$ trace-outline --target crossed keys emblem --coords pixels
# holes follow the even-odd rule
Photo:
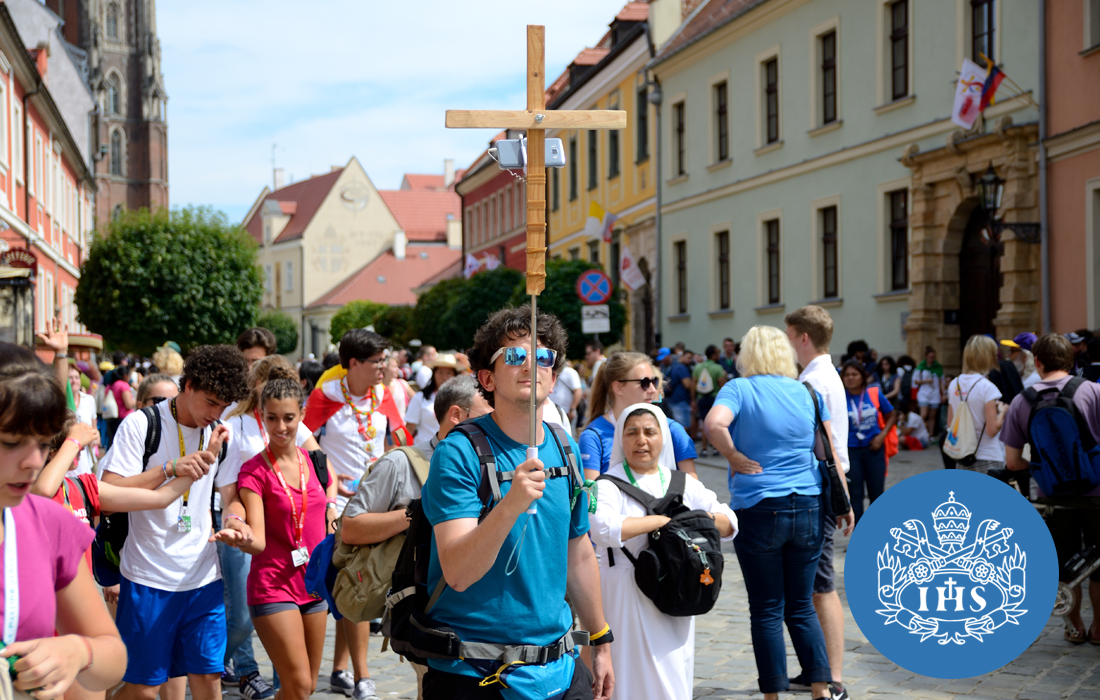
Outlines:
[[[971,511],[951,494],[949,499],[934,510],[932,523],[936,541],[930,540],[925,523],[917,519],[906,520],[901,528],[891,528],[892,547],[888,543],[878,554],[878,597],[884,608],[875,611],[886,617],[886,625],[896,623],[925,640],[935,637],[939,644],[964,644],[969,638],[979,641],[1006,623],[1018,624],[1017,619],[1027,611],[1019,608],[1024,600],[1026,555],[1018,545],[1008,545],[1014,531],[993,519],[982,520],[973,542],[967,543]]]

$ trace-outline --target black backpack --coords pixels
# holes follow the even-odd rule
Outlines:
[[[648,515],[663,515],[672,519],[662,527],[647,535],[649,546],[634,557],[626,547],[620,549],[635,567],[635,584],[665,614],[678,617],[700,615],[711,611],[719,596],[724,561],[720,546],[720,534],[713,520],[705,511],[689,509],[682,503],[687,474],[677,470],[671,472],[671,482],[665,495],[659,499],[621,479],[605,474],[597,479],[613,482],[620,491],[643,505]],[[609,566],[615,566],[615,552],[609,547],[607,553]]]
[[[570,632],[558,641],[544,647],[528,645],[509,645],[463,642],[452,628],[438,625],[430,619],[429,613],[448,585],[442,575],[430,596],[427,585],[433,527],[424,514],[420,498],[407,505],[406,514],[410,521],[405,540],[395,566],[391,586],[382,619],[382,633],[395,653],[414,663],[426,664],[428,659],[453,659],[457,658],[498,660],[503,663],[517,662],[544,664],[556,660],[579,644],[588,645],[588,632]],[[501,498],[500,483],[512,480],[513,472],[498,472],[492,447],[483,431],[474,423],[466,422],[453,429],[471,441],[480,463],[482,473],[478,493],[482,508],[478,518],[479,524]],[[552,432],[564,466],[545,469],[547,478],[568,477],[574,482],[574,495],[585,481],[567,436],[560,426],[544,423]]]
[[[915,370],[911,368],[902,372],[899,394],[899,400],[912,401],[912,383]]]

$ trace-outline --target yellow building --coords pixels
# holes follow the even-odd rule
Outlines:
[[[656,249],[655,112],[648,99],[649,93],[644,67],[650,56],[646,27],[650,5],[642,2],[627,3],[596,47],[583,50],[549,89],[548,109],[571,110],[596,109],[626,110],[629,122],[625,131],[548,130],[547,137],[561,138],[566,152],[566,167],[549,169],[549,251],[551,258],[584,259],[599,263],[617,284],[621,251],[627,246],[641,269],[655,269]],[[625,348],[645,351],[653,343],[655,298],[647,286],[628,293],[628,325],[624,333]],[[586,228],[593,204],[616,217],[609,244]]]

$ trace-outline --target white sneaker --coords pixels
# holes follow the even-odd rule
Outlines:
[[[350,697],[355,687],[354,678],[350,670],[341,670],[343,671],[333,672],[330,678],[330,691],[334,693],[339,693],[344,695]]]
[[[375,683],[371,678],[363,678],[356,682],[352,696],[353,700],[380,700],[376,693]]]

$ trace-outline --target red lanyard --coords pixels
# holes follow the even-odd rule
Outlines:
[[[261,415],[258,406],[254,410],[254,416],[259,428],[260,435],[264,443],[265,448],[268,446],[269,442],[264,425],[261,419]]]
[[[303,509],[299,518],[292,492],[285,479],[272,452],[268,449],[266,453],[272,465],[273,470],[289,500],[292,518],[295,530],[295,541],[296,547],[300,548],[304,546],[303,534],[307,507],[306,474],[301,451],[297,449],[297,455],[299,468],[300,488],[302,495]]]

